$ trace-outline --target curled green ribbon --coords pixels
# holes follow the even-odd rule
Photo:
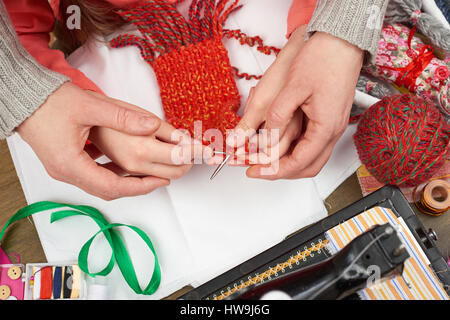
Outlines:
[[[92,218],[101,229],[89,239],[83,246],[78,255],[78,262],[80,269],[91,277],[108,275],[112,270],[116,262],[125,280],[133,291],[137,294],[147,295],[151,295],[156,292],[160,284],[161,278],[161,272],[156,252],[149,237],[140,229],[134,226],[116,223],[110,224],[104,217],[99,210],[89,206],[79,205],[73,205],[46,201],[42,201],[30,205],[21,209],[9,219],[0,233],[0,244],[6,230],[12,223],[37,213],[55,209],[60,209],[51,214],[51,223],[72,216],[86,216]],[[152,252],[155,258],[153,273],[149,283],[143,291],[139,284],[133,264],[126,248],[120,236],[114,229],[118,227],[126,227],[138,234]],[[91,245],[94,239],[102,232],[112,249],[111,257],[106,267],[102,270],[96,273],[90,273],[88,266],[88,257]]]

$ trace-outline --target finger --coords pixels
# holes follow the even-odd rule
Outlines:
[[[247,160],[251,165],[258,164],[268,164],[277,161],[287,153],[291,148],[292,144],[296,142],[301,133],[303,122],[303,112],[299,109],[296,113],[295,117],[291,120],[284,134],[279,142],[268,146],[267,143],[268,138],[263,136],[266,132],[259,134],[257,139],[252,139],[249,144],[249,153],[245,152],[243,146],[236,151],[238,165],[243,163]],[[256,142],[254,148],[251,147],[252,141]],[[253,148],[257,151],[252,151]]]
[[[168,123],[162,120],[159,129],[155,132],[155,136],[159,139],[165,142],[174,144],[183,143],[190,143],[192,139],[188,131],[187,130],[177,129]]]
[[[176,145],[152,139],[147,142],[145,146],[142,146],[142,150],[140,150],[141,155],[138,157],[144,161],[147,159],[149,160],[145,162],[152,162],[171,165],[177,165],[192,164],[196,154],[200,154],[200,158],[202,155],[203,146],[190,144],[186,145]]]
[[[237,165],[242,165],[243,163],[247,163],[247,165],[256,165],[258,164],[265,165],[277,162],[281,158],[288,153],[288,151],[291,149],[292,143],[299,137],[294,135],[296,133],[289,133],[288,135],[289,127],[285,134],[282,138],[280,142],[275,145],[259,151],[256,153],[247,154],[249,153],[242,154],[240,150],[236,153],[237,157],[236,162]]]
[[[168,185],[171,181],[155,177],[120,177],[113,172],[96,164],[84,151],[71,165],[70,176],[77,178],[72,183],[86,192],[106,200],[111,200],[124,197],[142,195],[147,194],[153,191],[157,188]]]
[[[160,126],[161,120],[151,113],[139,108],[139,109],[133,109],[128,107],[129,104],[115,100],[110,99],[108,100],[91,95],[91,99],[87,103],[86,109],[80,116],[83,125],[105,127],[133,135],[150,135],[156,132]]]
[[[315,177],[319,173],[330,157],[333,149],[331,145],[330,147],[323,151],[323,153],[313,162],[307,167],[300,170],[295,166],[295,162],[292,161],[289,156],[282,158],[277,166],[272,165],[270,166],[260,166],[259,171],[255,177],[252,173],[248,173],[248,176],[251,176],[255,178],[270,180],[287,179],[291,179],[310,178]],[[279,168],[292,168],[292,170],[285,170],[284,172]]]
[[[228,135],[226,140],[226,144],[231,148],[235,148],[239,147],[243,145],[253,136],[264,121],[264,114],[261,110],[261,107],[258,106],[259,101],[255,97],[256,88],[251,88],[243,116],[239,122],[236,126]]]
[[[277,134],[280,138],[283,136],[289,123],[297,110],[303,104],[309,99],[310,95],[308,88],[301,88],[294,84],[290,84],[288,83],[280,92],[267,112],[265,126],[266,130],[278,130]]]
[[[335,143],[331,143],[329,147],[325,150],[322,153],[316,160],[302,170],[291,176],[288,178],[290,179],[311,178],[317,176],[326,164],[330,158],[332,154]]]
[[[140,166],[136,168],[137,172],[127,172],[134,176],[142,175],[149,176],[153,176],[166,179],[172,180],[181,178],[184,175],[192,168],[192,165],[186,165],[174,166],[157,163],[148,163],[142,162]]]
[[[272,103],[284,86],[290,70],[290,68],[295,58],[303,44],[305,36],[305,27],[299,27],[292,34],[288,42],[281,51],[272,65],[266,71],[263,77],[259,82],[256,88],[251,89],[243,118],[236,128],[246,130],[250,128],[257,130],[265,120],[266,110]]]
[[[279,162],[274,174],[268,174],[266,169],[258,165],[251,168],[247,171],[247,176],[254,178],[259,178],[272,180],[276,179],[287,178],[294,176],[309,166],[315,161],[320,158],[321,153],[328,151],[335,139],[326,133],[328,128],[324,128],[311,122],[307,126],[305,134],[301,138],[291,153],[281,158]],[[261,172],[262,170],[266,172]]]
[[[214,156],[214,152],[212,148],[208,146],[203,145],[200,141],[192,139],[188,131],[186,130],[175,129],[175,128],[166,122],[162,121],[161,125],[157,132],[156,131],[156,136],[160,141],[180,146],[186,148],[186,146],[190,146],[190,152],[191,156],[190,160],[195,161],[196,164],[204,160],[207,161]]]
[[[119,176],[123,176],[122,177],[129,175],[126,171],[114,163],[112,162],[107,162],[109,163],[99,164],[100,166],[113,172]]]

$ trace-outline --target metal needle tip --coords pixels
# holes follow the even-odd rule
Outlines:
[[[210,180],[213,180],[218,174],[229,160],[231,158],[231,154],[227,155],[225,159],[222,162],[215,170],[210,178]]]

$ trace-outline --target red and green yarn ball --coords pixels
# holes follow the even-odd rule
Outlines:
[[[381,183],[405,187],[413,187],[429,180],[437,170],[441,167],[448,156],[450,137],[450,128],[445,122],[441,114],[431,101],[409,94],[386,97],[371,107],[361,118],[354,136],[355,145],[361,161],[372,175]]]

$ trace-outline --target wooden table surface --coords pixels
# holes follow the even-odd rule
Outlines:
[[[9,218],[19,209],[27,205],[23,192],[14,167],[6,142],[4,140],[0,142],[0,227],[3,227]],[[31,219],[25,219],[12,225],[8,230],[1,244],[4,251],[8,253],[15,252],[20,255],[22,263],[39,263],[46,262],[46,258],[40,243],[38,235]],[[330,215],[341,209],[362,198],[362,193],[355,174],[350,177],[326,199],[325,204]],[[434,229],[439,238],[437,245],[442,254],[447,258],[450,251],[450,214],[445,214],[439,217],[432,217],[421,213],[416,210],[416,212],[426,229],[430,228]]]

